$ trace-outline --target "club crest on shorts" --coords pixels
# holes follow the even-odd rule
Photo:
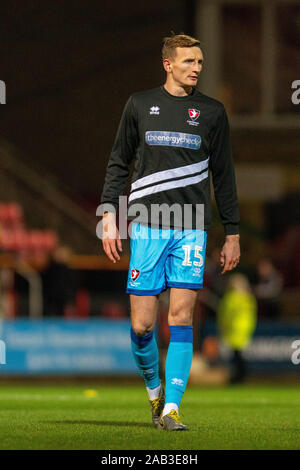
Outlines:
[[[134,281],[139,277],[140,271],[136,269],[131,269],[131,279]]]
[[[188,111],[188,113],[190,120],[186,121],[191,125],[198,126],[199,124],[199,122],[196,122],[200,115],[200,111],[194,108],[189,108]]]

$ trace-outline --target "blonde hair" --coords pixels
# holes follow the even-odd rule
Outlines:
[[[179,34],[177,35],[173,33],[171,37],[166,37],[163,39],[162,56],[162,60],[167,59],[165,58],[172,59],[176,56],[176,47],[200,47],[200,41],[190,36],[183,34]]]

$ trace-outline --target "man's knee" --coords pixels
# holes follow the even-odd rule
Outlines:
[[[149,324],[138,321],[132,321],[132,325],[131,325],[133,330],[137,336],[143,336],[150,333],[154,328],[154,326],[153,324]]]
[[[168,321],[170,325],[174,325],[183,326],[190,325],[192,324],[193,314],[193,309],[179,309],[175,309],[169,310],[168,317]]]

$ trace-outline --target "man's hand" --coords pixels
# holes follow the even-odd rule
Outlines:
[[[103,233],[102,242],[103,248],[106,254],[110,260],[114,263],[118,260],[120,260],[120,257],[117,251],[117,249],[122,252],[122,244],[116,224],[115,217],[115,213],[105,213],[102,220],[103,226]]]
[[[225,272],[230,271],[236,267],[239,262],[240,257],[240,253],[239,234],[235,235],[227,235],[225,241],[225,242],[220,255],[220,263],[223,268],[222,274],[227,273]]]

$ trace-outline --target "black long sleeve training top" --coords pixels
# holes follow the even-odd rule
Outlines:
[[[129,199],[129,208],[136,203],[141,203],[150,209],[153,204],[185,204],[192,204],[193,212],[198,204],[204,204],[204,231],[211,226],[211,199],[209,171],[211,171],[215,197],[221,220],[226,234],[237,234],[239,230],[239,212],[227,114],[222,103],[201,93],[195,89],[191,95],[180,97],[170,95],[162,85],[154,89],[133,94],[125,106],[108,164],[101,200],[102,204],[108,203],[117,208],[119,201],[119,196],[124,194],[131,162],[135,160]]]

